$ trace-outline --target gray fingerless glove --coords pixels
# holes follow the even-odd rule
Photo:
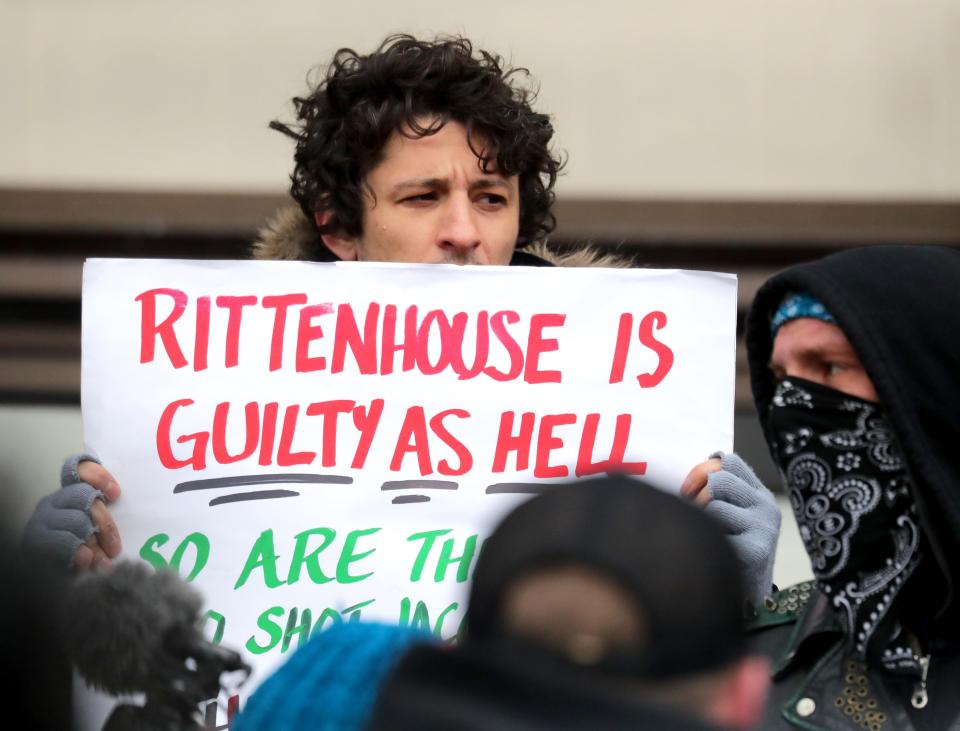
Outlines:
[[[711,458],[721,457],[721,470],[709,474],[707,483],[712,498],[705,510],[718,520],[733,544],[742,564],[746,588],[753,603],[758,604],[771,593],[774,560],[781,520],[781,515],[773,495],[759,480],[748,465],[736,454],[715,453]]]
[[[95,531],[90,515],[91,508],[96,498],[105,501],[104,495],[94,487],[79,480],[76,468],[80,462],[87,461],[100,462],[94,456],[79,453],[66,459],[61,470],[61,489],[41,499],[26,525],[22,537],[23,549],[31,554],[55,562],[58,566],[69,567],[78,549]]]

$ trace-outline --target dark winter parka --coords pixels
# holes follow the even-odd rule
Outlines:
[[[812,581],[771,596],[753,623],[753,644],[772,656],[774,685],[764,728],[907,730],[912,729],[960,729],[960,252],[948,248],[912,246],[871,246],[843,252],[786,270],[768,281],[758,293],[747,320],[746,338],[754,399],[769,445],[774,440],[768,417],[776,383],[768,365],[772,350],[771,317],[787,293],[806,292],[818,299],[833,316],[858,355],[886,411],[912,481],[916,505],[927,546],[926,565],[907,580],[890,614],[920,623],[930,661],[926,687],[928,704],[915,709],[916,680],[894,677],[875,663],[854,662],[845,656],[845,637],[828,599]]]

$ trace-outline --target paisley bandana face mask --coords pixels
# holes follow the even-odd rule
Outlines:
[[[881,406],[803,379],[789,377],[778,383],[769,411],[769,426],[775,441],[774,448],[802,537],[821,590],[828,595],[848,634],[852,657],[863,659],[900,588],[920,562],[920,531],[908,473],[892,431]],[[894,646],[889,635],[876,641],[886,644],[882,653],[883,664],[892,670],[912,665],[913,652]]]

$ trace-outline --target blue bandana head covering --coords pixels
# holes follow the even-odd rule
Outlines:
[[[787,322],[800,318],[812,318],[835,324],[835,319],[818,300],[808,293],[800,292],[787,294],[774,314],[771,323],[771,337],[775,336],[780,327]]]

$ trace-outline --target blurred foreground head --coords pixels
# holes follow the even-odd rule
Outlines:
[[[437,716],[464,703],[467,708],[442,719],[463,728],[702,728],[699,724],[744,729],[754,725],[762,713],[768,681],[767,661],[746,655],[743,611],[746,598],[737,557],[711,517],[680,499],[621,475],[558,486],[520,506],[504,519],[484,545],[476,566],[462,646],[446,653],[427,647],[414,652],[397,669],[381,710],[395,700],[397,712],[407,704],[434,705],[433,727],[443,727]]]
[[[521,639],[549,649],[574,664],[593,669],[634,697],[687,709],[708,720],[724,725],[748,728],[761,710],[766,682],[763,662],[745,661],[744,608],[746,598],[736,554],[709,516],[680,499],[622,475],[558,487],[520,506],[503,521],[485,545],[475,571],[468,620],[468,642],[497,637]],[[743,684],[752,685],[756,697],[744,704]]]

